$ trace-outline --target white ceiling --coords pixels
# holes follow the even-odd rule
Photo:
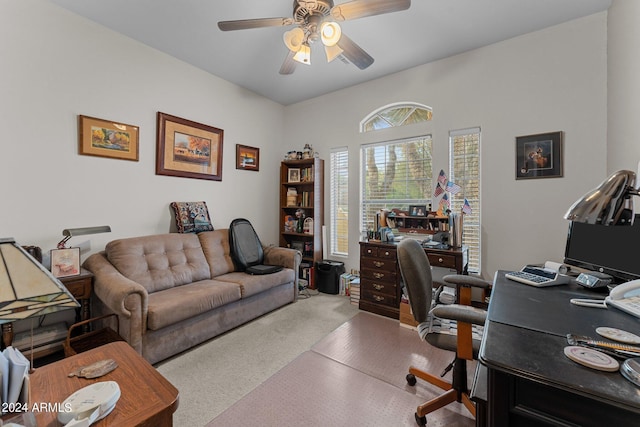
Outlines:
[[[293,9],[291,0],[49,0],[60,6],[222,78],[246,88],[282,104],[287,105],[496,42],[605,10],[609,7],[611,0],[413,0],[410,8],[404,11],[341,22],[342,30],[376,60],[365,71],[339,60],[327,63],[320,45],[312,46],[312,62],[310,66],[299,64],[292,75],[284,76],[279,74],[280,67],[288,51],[283,42],[283,33],[293,27],[275,27],[223,32],[217,28],[217,21],[258,18],[291,17]],[[334,0],[336,5],[346,1]]]

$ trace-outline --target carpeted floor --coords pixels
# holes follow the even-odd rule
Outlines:
[[[209,423],[207,427],[254,425],[286,427],[291,426],[415,426],[414,413],[418,405],[442,393],[441,389],[420,381],[413,387],[407,385],[405,378],[408,366],[412,364],[438,374],[452,359],[453,354],[433,348],[420,341],[415,331],[402,326],[396,321],[369,313],[360,312],[274,375]],[[429,426],[473,426],[475,422],[462,405],[456,403],[440,409],[427,416]]]

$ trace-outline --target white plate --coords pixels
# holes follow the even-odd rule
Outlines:
[[[632,333],[622,330],[614,328],[608,327],[596,327],[596,332],[600,335],[606,338],[620,342],[631,344],[640,344],[640,337]]]
[[[587,367],[599,370],[611,372],[619,371],[619,363],[614,359],[606,354],[593,349],[579,346],[568,346],[564,348],[564,354],[570,359]]]

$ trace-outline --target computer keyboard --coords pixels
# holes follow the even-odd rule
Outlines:
[[[505,274],[505,278],[536,287],[543,287],[563,284],[569,282],[556,272],[540,268],[530,267],[524,267],[522,270],[509,272]]]

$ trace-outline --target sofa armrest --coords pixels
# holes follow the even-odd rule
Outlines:
[[[94,274],[94,281],[93,285],[95,294],[110,311],[118,315],[120,334],[133,348],[141,354],[142,348],[142,335],[146,332],[148,305],[148,292],[143,286],[129,279],[121,274],[107,259],[103,251],[92,255],[85,260],[82,266]]]
[[[302,259],[301,253],[297,250],[288,248],[273,246],[263,247],[264,257],[264,264],[271,265],[278,265],[292,269],[297,272]]]

